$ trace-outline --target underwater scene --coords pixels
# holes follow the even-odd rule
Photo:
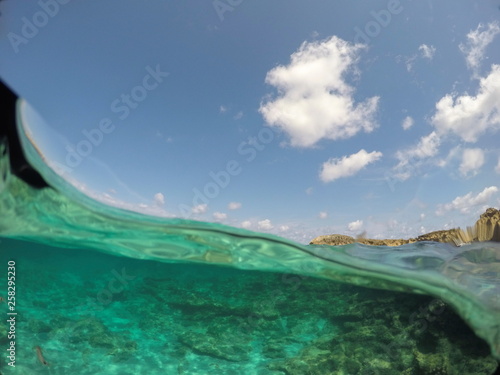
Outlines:
[[[2,239],[1,267],[6,267],[9,260],[16,261],[16,368],[8,366],[6,356],[2,356],[1,374],[252,374],[267,375],[344,374],[348,375],[401,374],[493,374],[497,365],[487,344],[476,336],[451,307],[442,300],[428,296],[378,290],[293,274],[239,270],[226,267],[195,264],[172,264],[113,256],[92,251],[50,247],[28,242]],[[3,318],[0,326],[2,350],[8,347],[8,325]],[[42,364],[37,356],[35,347],[40,347],[47,365]],[[2,271],[1,285],[6,285],[5,275]],[[4,302],[1,307],[5,315],[6,307]]]

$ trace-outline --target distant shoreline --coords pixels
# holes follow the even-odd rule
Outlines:
[[[480,217],[473,226],[465,229],[456,228],[447,230],[434,231],[414,238],[406,239],[369,239],[361,237],[355,238],[350,236],[339,234],[325,235],[314,238],[310,243],[312,245],[324,245],[337,246],[355,243],[376,246],[400,246],[406,244],[425,241],[430,241],[448,243],[458,246],[469,243],[476,242],[491,241],[500,242],[500,210],[493,208],[488,208]]]

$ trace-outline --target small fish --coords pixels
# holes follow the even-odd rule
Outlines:
[[[41,364],[45,366],[49,366],[49,364],[45,359],[43,355],[42,350],[40,347],[41,346],[35,346],[34,348],[36,352],[37,356],[38,359]]]

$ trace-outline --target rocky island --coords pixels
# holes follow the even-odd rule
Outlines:
[[[500,242],[500,210],[493,208],[488,208],[480,217],[472,227],[468,227],[464,230],[459,228],[435,231],[414,238],[406,239],[378,239],[356,238],[346,235],[336,234],[320,236],[313,239],[309,244],[320,245],[326,245],[337,246],[349,244],[357,242],[363,244],[377,246],[398,246],[411,243],[423,241],[431,241],[449,243],[459,246],[468,243],[482,241],[491,241]]]

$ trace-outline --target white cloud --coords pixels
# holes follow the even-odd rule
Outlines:
[[[459,168],[460,173],[464,177],[468,177],[473,176],[477,174],[479,169],[483,166],[484,162],[485,162],[484,153],[480,148],[476,148],[472,149],[465,149],[462,154],[462,161]]]
[[[328,218],[328,213],[326,212],[320,212],[319,214],[319,218],[321,219],[325,219]]]
[[[491,22],[485,27],[483,24],[479,24],[476,30],[470,31],[467,35],[467,43],[458,45],[460,49],[465,55],[467,65],[474,73],[475,78],[478,76],[478,71],[481,62],[484,58],[486,47],[492,42],[496,35],[500,33],[500,27],[498,22]]]
[[[354,232],[361,230],[361,229],[363,226],[363,221],[361,220],[357,220],[348,224],[348,230]]]
[[[195,206],[192,208],[192,212],[195,214],[201,214],[205,213],[208,209],[208,205],[206,204],[200,204],[196,206]]]
[[[281,225],[279,228],[280,231],[282,232],[286,232],[290,229],[288,225]]]
[[[114,189],[108,189],[109,193],[94,190],[82,182],[71,175],[67,174],[64,178],[68,184],[69,184],[80,193],[85,195],[101,203],[121,209],[159,217],[167,217],[171,218],[176,216],[172,213],[168,212],[165,208],[155,204],[135,203],[131,203],[127,201],[123,201],[113,195],[118,192]],[[151,200],[141,196],[131,190],[129,192],[142,200],[149,201]],[[51,163],[52,162],[49,158],[47,162],[49,166],[54,167]],[[127,189],[126,185],[122,186]]]
[[[160,206],[164,205],[165,203],[164,195],[162,193],[158,193],[154,195],[154,199],[155,203],[156,204]]]
[[[227,112],[228,108],[222,105],[219,107],[219,112],[222,113],[223,113]]]
[[[408,150],[406,154],[417,158],[421,158],[421,159],[435,156],[438,152],[440,143],[440,139],[435,132],[432,132],[428,135],[422,137],[416,147],[412,148],[413,149]]]
[[[247,220],[245,222],[244,220],[241,224],[241,227],[247,229],[249,229],[252,225],[251,221]]]
[[[403,62],[405,64],[407,72],[412,72],[415,63],[419,57],[418,52],[409,56],[400,55],[396,56],[396,62],[399,63]],[[421,53],[421,57],[429,60],[433,59],[436,49],[433,45],[429,46],[425,44],[421,44],[418,49]]]
[[[499,158],[497,166],[495,167],[495,171],[496,173],[500,174],[500,158]]]
[[[436,112],[431,120],[432,123],[440,133],[445,133],[449,132],[454,133],[462,138],[465,142],[476,142],[479,136],[489,130],[498,130],[500,127],[500,102],[498,99],[500,96],[500,65],[493,65],[490,73],[487,77],[480,79],[480,86],[476,96],[465,95],[458,97],[447,95],[441,99],[436,105]]]
[[[423,44],[419,46],[419,51],[421,51],[423,57],[428,59],[431,60],[432,60],[436,51],[436,49],[435,47],[431,45],[429,46],[425,44]]]
[[[349,177],[354,175],[369,164],[379,160],[382,156],[382,152],[374,151],[369,153],[362,149],[358,153],[342,157],[342,159],[334,158],[329,159],[327,162],[323,163],[320,173],[320,179],[324,182],[330,182],[343,177]]]
[[[233,117],[234,120],[238,120],[242,118],[243,117],[243,113],[244,112],[240,111]]]
[[[452,148],[448,151],[448,155],[444,158],[442,158],[436,161],[436,165],[443,168],[450,164],[450,162],[461,157],[463,150],[461,145],[459,145]]]
[[[228,218],[226,213],[218,212],[214,212],[213,214],[213,218],[218,221],[222,221]]]
[[[407,130],[411,128],[414,124],[414,120],[411,116],[406,116],[402,122],[402,126],[404,130]]]
[[[498,188],[495,186],[491,186],[486,188],[481,192],[474,196],[471,192],[463,196],[458,196],[450,203],[439,205],[436,211],[436,215],[442,215],[447,212],[457,210],[463,213],[469,213],[472,209],[477,207],[483,205],[487,204],[491,197],[498,192]]]
[[[421,137],[418,144],[411,148],[396,152],[396,158],[400,161],[394,168],[395,174],[393,177],[403,181],[411,177],[412,173],[418,170],[424,159],[430,158],[436,155],[439,151],[440,139],[436,132],[431,132],[429,135]]]
[[[352,44],[334,36],[326,40],[314,42],[304,42],[296,52],[291,55],[291,63],[286,66],[278,66],[267,72],[266,82],[278,89],[278,97],[262,103],[259,110],[263,116],[268,125],[280,128],[290,137],[291,146],[306,147],[313,146],[322,139],[342,139],[349,138],[361,131],[370,132],[377,126],[374,118],[378,105],[379,97],[372,97],[357,104],[354,99],[354,88],[346,82],[346,75],[350,73],[357,73],[356,66],[360,52],[365,46],[358,44]]]
[[[228,209],[231,210],[236,210],[241,208],[242,206],[243,205],[239,202],[230,202],[228,205]]]
[[[405,62],[406,68],[408,72],[412,72],[415,61],[417,59],[417,55],[414,55],[410,57],[405,57]]]
[[[261,221],[259,221],[257,222],[257,226],[259,230],[272,230],[274,227],[269,219],[265,219]]]

